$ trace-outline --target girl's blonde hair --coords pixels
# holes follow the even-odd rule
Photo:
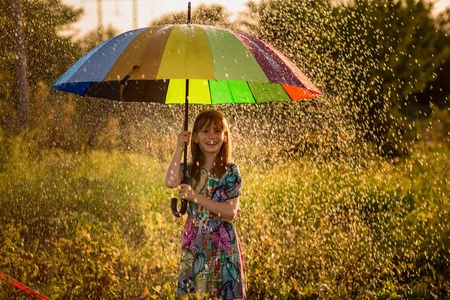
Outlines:
[[[208,109],[199,113],[194,122],[193,133],[198,134],[206,125],[206,128],[213,126],[219,130],[224,131],[224,140],[215,162],[212,170],[214,174],[219,177],[222,177],[231,161],[231,140],[229,132],[229,128],[226,120],[222,113],[212,109]],[[190,177],[195,179],[197,182],[200,178],[200,172],[205,160],[204,156],[200,148],[198,143],[191,142],[192,166],[191,165]]]

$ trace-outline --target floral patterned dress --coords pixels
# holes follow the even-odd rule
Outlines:
[[[177,294],[186,294],[190,293],[207,294],[213,297],[224,299],[233,299],[245,297],[245,288],[244,263],[240,244],[233,223],[216,215],[194,203],[188,201],[187,218],[183,234]],[[202,168],[200,180],[191,184],[197,192],[215,201],[222,202],[238,197],[241,193],[240,189],[242,181],[237,165],[231,163],[222,177],[218,178],[206,168]],[[240,209],[238,213],[236,220],[240,215]]]

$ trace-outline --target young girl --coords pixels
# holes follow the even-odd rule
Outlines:
[[[178,187],[178,198],[188,200],[187,218],[182,239],[181,256],[177,294],[182,295],[192,293],[207,295],[212,298],[233,299],[245,297],[245,287],[244,264],[240,244],[233,223],[240,215],[239,203],[240,189],[242,180],[237,165],[230,162],[231,140],[227,123],[223,115],[215,110],[205,110],[198,115],[194,123],[191,146],[192,160],[187,166],[180,164],[181,158],[185,143],[190,143],[191,133],[186,131],[179,134],[176,148],[172,159],[166,173],[165,182],[166,186],[172,188]],[[181,184],[184,167],[187,167],[189,184]]]

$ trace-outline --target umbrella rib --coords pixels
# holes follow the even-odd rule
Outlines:
[[[254,98],[254,103],[259,103],[257,100],[257,99],[254,93],[253,94],[253,90],[252,90],[250,85],[248,81],[246,81],[246,85],[247,83],[248,88],[252,94],[253,100]]]

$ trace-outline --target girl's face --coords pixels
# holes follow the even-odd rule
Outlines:
[[[194,142],[199,144],[200,149],[205,155],[210,154],[217,155],[222,147],[223,143],[227,141],[227,138],[224,131],[218,128],[215,123],[211,122],[210,124],[205,124],[201,130],[193,135]]]

